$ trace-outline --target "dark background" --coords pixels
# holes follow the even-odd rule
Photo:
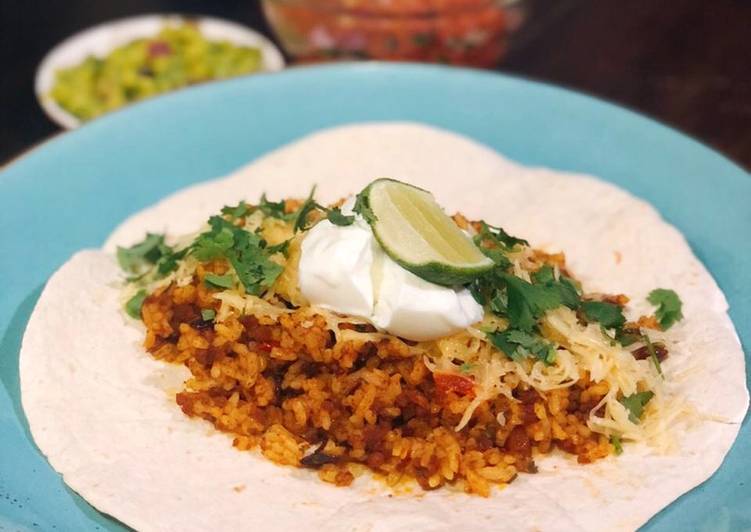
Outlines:
[[[573,88],[631,107],[698,138],[743,165],[751,168],[751,0],[529,0],[530,19],[500,70]],[[70,34],[100,22],[124,16],[152,12],[182,12],[208,14],[235,20],[269,34],[258,3],[252,0],[69,0],[0,0],[0,163],[60,130],[45,117],[32,92],[35,68],[49,49]]]

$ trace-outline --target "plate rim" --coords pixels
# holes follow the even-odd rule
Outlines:
[[[640,122],[653,127],[657,125],[670,132],[677,135],[683,140],[690,140],[693,148],[701,147],[704,155],[713,155],[713,164],[721,162],[725,164],[729,163],[734,173],[739,173],[743,177],[749,177],[748,173],[736,163],[729,158],[688,135],[649,117],[619,105],[596,97],[564,88],[519,77],[468,69],[453,69],[449,70],[462,70],[476,74],[502,77],[515,81],[533,84],[545,89],[558,93],[564,93],[568,96],[574,96],[586,99],[588,104],[598,103],[614,110],[623,111],[640,119]],[[160,97],[175,98],[182,97],[187,98],[186,94],[192,90],[203,90],[208,91],[215,90],[212,83],[212,87],[206,86],[193,87],[174,93],[166,94]],[[97,120],[102,122],[111,119],[120,112],[127,112],[137,106],[130,106],[119,111],[105,116]],[[328,66],[322,67],[316,66],[314,67],[303,67],[279,74],[280,76],[293,75],[293,71],[298,72],[304,68],[313,68],[317,69],[332,68]],[[44,147],[47,142],[22,155],[18,162],[22,162],[29,155],[36,153],[38,149]],[[158,98],[154,98],[135,105],[161,105]],[[4,174],[8,168],[0,168],[0,190],[5,184]],[[249,79],[220,81],[221,84],[239,83],[248,83]],[[47,139],[53,141],[67,138],[67,135],[57,135],[57,138]],[[394,65],[386,64],[389,69],[394,68]],[[341,69],[341,65],[335,65],[333,68]],[[367,68],[372,68],[374,64],[370,64]],[[749,415],[748,413],[745,420],[748,421]],[[420,69],[426,65],[419,65]],[[436,68],[429,65],[427,68]],[[357,65],[358,70],[362,65]],[[437,67],[448,69],[449,67]],[[75,135],[72,131],[68,133]],[[376,65],[379,69],[381,65]],[[11,167],[18,163],[13,163]],[[256,82],[255,78],[252,82]]]

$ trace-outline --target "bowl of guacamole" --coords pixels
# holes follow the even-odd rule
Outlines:
[[[97,26],[67,39],[47,55],[37,71],[36,88],[37,97],[46,113],[53,121],[66,128],[74,128],[90,120],[138,101],[196,84],[239,76],[275,71],[284,67],[283,56],[271,41],[255,31],[235,23],[208,17],[186,17],[174,15],[149,15],[125,19]]]

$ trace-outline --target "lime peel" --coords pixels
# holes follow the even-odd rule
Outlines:
[[[374,181],[359,194],[355,208],[369,224],[377,240],[386,253],[401,266],[427,281],[448,286],[465,284],[491,269],[495,265],[440,207],[429,192],[414,186],[392,179],[382,178]]]

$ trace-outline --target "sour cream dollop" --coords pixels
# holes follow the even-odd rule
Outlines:
[[[423,341],[450,335],[482,320],[484,310],[474,299],[467,289],[446,287],[425,281],[397,264],[380,247],[367,223],[359,215],[350,226],[337,226],[325,219],[315,225],[303,239],[299,264],[299,282],[302,293],[312,305],[367,319],[377,327],[390,333],[410,340]],[[348,204],[341,211],[348,213]]]

